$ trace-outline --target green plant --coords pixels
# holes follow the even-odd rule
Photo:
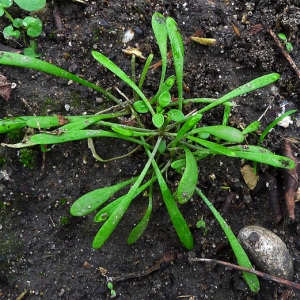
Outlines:
[[[110,291],[110,298],[115,298],[116,297],[116,293],[113,287],[113,285],[110,281],[109,283],[108,281],[107,286]]]
[[[42,31],[42,22],[39,18],[28,16],[23,19],[17,18],[12,17],[8,10],[14,3],[22,9],[30,12],[41,9],[45,6],[46,0],[0,0],[0,17],[4,15],[11,21],[11,25],[6,26],[3,30],[3,35],[5,39],[11,39],[13,38],[18,39],[21,35],[21,33],[26,33],[30,38],[39,36]],[[24,54],[32,56],[37,57],[35,50],[36,46],[34,44],[30,44],[30,46],[24,50]],[[24,41],[25,39],[23,35]]]
[[[62,216],[60,219],[60,224],[63,226],[65,226],[69,224],[69,218],[66,216]]]
[[[33,170],[35,168],[36,164],[36,151],[33,150],[28,148],[22,148],[24,149],[20,149],[19,154],[19,161],[24,165],[22,166],[27,167],[31,170]]]
[[[291,43],[289,42],[288,41],[286,35],[282,33],[279,33],[278,36],[283,42],[288,52],[291,52],[293,49],[293,47]]]
[[[196,224],[196,228],[201,229],[203,229],[203,234],[204,236],[207,235],[207,234],[209,230],[207,226],[205,220],[204,222],[203,215],[199,221],[198,220]]]
[[[37,47],[37,43],[34,41],[30,41],[30,45],[26,48],[25,47],[23,51],[24,55],[31,57],[37,58],[41,56],[42,55],[36,52]]]
[[[131,179],[123,181],[115,185],[97,189],[82,196],[73,203],[70,211],[73,216],[83,216],[98,211],[93,221],[104,223],[93,240],[93,248],[100,248],[107,240],[123,217],[133,200],[144,191],[148,190],[147,208],[144,216],[131,232],[127,241],[130,244],[136,241],[142,234],[146,228],[152,212],[153,186],[156,181],[159,185],[163,199],[173,225],[182,244],[188,249],[193,249],[193,238],[188,225],[179,208],[190,200],[196,192],[212,210],[231,244],[239,263],[246,267],[251,267],[250,262],[228,226],[197,187],[199,171],[197,162],[211,155],[224,155],[228,157],[245,159],[281,168],[294,168],[294,162],[286,157],[277,155],[258,145],[243,145],[246,134],[254,132],[260,124],[257,120],[242,131],[227,125],[233,98],[263,87],[278,80],[280,74],[272,73],[255,79],[239,87],[218,99],[197,98],[193,99],[183,99],[183,81],[184,49],[183,42],[175,21],[171,17],[165,18],[160,13],[155,13],[152,18],[152,25],[162,58],[162,70],[160,83],[157,91],[149,100],[142,91],[143,84],[153,57],[152,53],[146,61],[139,83],[136,83],[109,59],[99,52],[93,51],[92,56],[134,90],[134,97],[123,102],[103,89],[53,65],[34,58],[30,58],[14,53],[0,52],[0,64],[11,65],[39,70],[80,83],[101,92],[109,99],[115,101],[114,112],[107,110],[88,116],[26,116],[2,119],[0,125],[0,133],[8,132],[14,129],[28,127],[40,130],[40,132],[31,136],[30,141],[6,146],[18,148],[40,145],[63,143],[82,139],[86,139],[94,157],[100,161],[107,161],[98,156],[93,145],[93,138],[105,137],[126,140],[136,144],[136,149],[121,157],[132,154],[139,148],[143,148],[148,157],[148,161],[139,175]],[[220,105],[224,106],[224,115],[220,125],[202,126],[201,121],[203,114]],[[171,191],[163,174],[168,168],[172,168],[182,175],[176,191]],[[172,52],[175,74],[166,79],[167,61],[167,42],[169,38]],[[116,122],[116,117],[128,115],[135,119],[137,126],[122,125]],[[244,275],[251,290],[257,292],[259,286],[256,275]],[[202,108],[184,114],[183,106],[190,103],[202,103]],[[129,187],[129,192],[109,203],[109,198],[125,187]],[[177,83],[178,100],[172,101],[170,91]],[[142,120],[146,118],[152,122],[153,126],[147,126]],[[135,62],[133,55],[132,68],[134,74]]]

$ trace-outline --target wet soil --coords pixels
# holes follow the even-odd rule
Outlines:
[[[45,170],[42,170],[42,154],[37,150],[35,168],[31,170],[20,163],[17,149],[1,148],[1,155],[7,162],[1,165],[0,228],[0,299],[15,299],[27,291],[20,299],[109,299],[106,277],[101,275],[100,267],[107,270],[107,276],[122,276],[113,282],[118,299],[300,299],[300,292],[272,282],[261,280],[261,291],[256,295],[249,291],[240,273],[222,266],[190,263],[189,258],[207,257],[236,263],[235,258],[218,224],[200,199],[195,196],[190,203],[180,208],[191,228],[195,241],[194,251],[187,251],[180,245],[158,192],[155,198],[154,212],[146,232],[138,242],[130,246],[126,244],[126,239],[132,228],[140,219],[145,208],[143,196],[135,201],[111,237],[100,250],[93,250],[91,244],[99,226],[93,222],[93,216],[82,218],[70,217],[69,210],[71,204],[86,192],[130,178],[142,168],[145,157],[141,154],[103,164],[95,161],[85,141],[56,146],[46,154]],[[262,120],[262,129],[276,118],[276,111],[283,101],[288,101],[290,108],[299,108],[300,83],[299,78],[266,28],[271,28],[275,33],[284,32],[293,46],[292,59],[300,68],[299,43],[300,8],[298,0],[236,1],[157,1],[98,1],[86,1],[87,5],[66,1],[57,2],[62,20],[62,31],[57,31],[51,3],[39,15],[44,24],[44,34],[37,39],[41,58],[111,90],[116,86],[130,97],[132,92],[113,75],[95,62],[91,55],[92,50],[101,51],[130,75],[130,57],[121,51],[126,47],[121,41],[127,28],[135,31],[134,39],[126,45],[140,48],[144,56],[154,53],[155,62],[159,61],[159,53],[151,27],[151,16],[156,11],[174,17],[185,40],[185,97],[218,97],[255,78],[273,72],[278,72],[282,78],[275,84],[238,98],[231,120],[232,126],[247,125],[261,116],[272,100],[269,112]],[[216,156],[199,162],[200,176],[199,185],[228,222],[235,234],[244,226],[255,224],[272,230],[285,242],[293,258],[295,273],[293,281],[300,282],[300,211],[297,203],[295,221],[285,219],[279,223],[275,223],[268,193],[263,191],[252,197],[245,197],[246,186],[239,171],[242,161]],[[1,73],[17,86],[8,102],[0,98],[0,117],[24,115],[63,115],[90,114],[112,105],[99,94],[85,87],[37,71],[1,66]],[[289,128],[276,127],[266,139],[264,145],[278,154],[284,137],[298,139],[299,126],[295,117]],[[111,140],[94,141],[99,155],[108,158],[127,153],[131,145]],[[217,45],[208,47],[191,42],[187,38],[196,33],[217,39]],[[145,85],[146,93],[150,95],[158,83],[160,69],[156,69],[147,78]],[[222,116],[216,108],[203,121],[208,125],[219,124]],[[268,172],[276,177],[281,191],[283,183],[281,170],[263,167],[260,172]],[[196,222],[202,218],[206,222],[208,233],[196,228]],[[15,48],[20,48],[14,41],[1,40],[3,44]],[[11,138],[3,134],[0,142],[9,142]],[[143,61],[138,60],[137,73],[141,72]],[[0,27],[7,25],[4,18]],[[28,101],[27,107],[20,99]],[[176,178],[170,178],[172,186]],[[222,190],[229,185],[230,191]],[[283,211],[285,206],[281,198]]]

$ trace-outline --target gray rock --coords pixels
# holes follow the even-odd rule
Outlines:
[[[270,231],[262,227],[256,226],[247,226],[240,230],[238,235],[238,239],[246,252],[249,256],[254,264],[262,271],[278,277],[287,279],[288,280],[292,280],[294,273],[292,258],[288,251],[287,247],[283,242],[277,235]]]

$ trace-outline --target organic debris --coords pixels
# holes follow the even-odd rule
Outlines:
[[[146,57],[144,57],[142,53],[139,49],[130,47],[125,48],[127,49],[122,49],[122,51],[126,54],[131,56],[134,55],[139,58],[144,59],[146,59]]]
[[[202,45],[210,46],[215,45],[216,45],[217,40],[212,38],[206,38],[196,37],[192,36],[191,39],[192,40]]]
[[[0,96],[7,101],[10,99],[11,92],[11,88],[12,89],[16,87],[16,84],[14,83],[10,83],[5,76],[0,73]]]
[[[284,139],[283,145],[282,148],[282,155],[283,155],[289,158],[294,161],[296,165],[295,167],[291,169],[287,169],[283,170],[284,174],[284,183],[285,195],[286,207],[287,213],[289,218],[294,219],[295,219],[295,201],[296,195],[299,185],[297,169],[297,167],[299,164],[299,158],[295,155],[299,152],[295,145],[291,143],[288,139]]]
[[[256,174],[254,174],[254,169],[249,165],[245,165],[240,169],[241,171],[241,173],[245,182],[251,191],[252,190],[253,190],[257,184],[258,180],[259,180],[259,176]]]

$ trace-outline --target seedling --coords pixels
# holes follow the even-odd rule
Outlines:
[[[42,23],[40,19],[32,16],[28,16],[23,19],[17,18],[13,18],[11,14],[7,11],[14,3],[22,9],[30,12],[41,9],[45,6],[46,0],[30,0],[32,1],[24,0],[0,0],[0,17],[4,15],[11,21],[11,25],[6,26],[3,30],[3,35],[5,39],[20,39],[21,33],[26,34],[31,38],[36,37],[40,35],[42,31]],[[33,55],[33,57],[37,57],[35,53],[35,49],[33,45],[29,45],[31,46],[23,53],[26,55]],[[23,37],[25,41],[25,36],[23,36]]]
[[[278,36],[283,42],[288,52],[291,52],[293,49],[293,47],[291,43],[289,42],[288,41],[286,35],[282,33],[279,33]]]
[[[24,49],[23,51],[24,55],[31,57],[37,58],[41,56],[42,55],[36,52],[37,47],[37,43],[34,41],[30,41],[30,43],[29,47],[25,48]]]
[[[93,240],[93,248],[100,248],[108,239],[128,209],[131,203],[137,196],[146,191],[149,196],[145,204],[147,208],[140,222],[134,227],[127,241],[129,245],[139,239],[146,228],[150,218],[153,206],[153,184],[158,183],[168,213],[178,236],[184,247],[191,250],[194,242],[188,225],[179,208],[191,200],[197,193],[210,208],[227,236],[239,263],[243,266],[251,268],[251,264],[237,240],[216,210],[197,187],[199,173],[198,162],[208,156],[223,155],[229,157],[245,159],[281,168],[293,168],[295,164],[290,158],[274,154],[261,146],[244,145],[245,134],[257,130],[258,123],[252,124],[242,131],[227,125],[231,107],[235,105],[231,100],[239,96],[261,88],[278,80],[279,74],[273,73],[257,78],[237,88],[218,99],[197,98],[185,100],[183,92],[184,45],[175,21],[156,12],[152,18],[152,27],[161,53],[162,65],[161,79],[157,91],[149,100],[143,92],[143,84],[153,57],[152,53],[147,59],[139,84],[133,80],[104,55],[96,51],[91,52],[94,58],[132,88],[134,97],[123,102],[102,88],[53,65],[35,58],[30,58],[14,53],[0,52],[0,64],[17,66],[39,70],[77,82],[101,92],[106,98],[115,101],[114,112],[104,111],[89,116],[23,116],[3,119],[0,123],[0,134],[19,128],[30,127],[40,132],[33,135],[28,142],[6,146],[18,148],[40,145],[49,145],[86,139],[94,157],[101,162],[117,158],[103,159],[95,152],[92,139],[104,137],[125,140],[136,145],[134,150],[122,156],[130,155],[140,148],[144,149],[148,159],[139,175],[111,186],[99,188],[84,195],[74,202],[70,211],[73,216],[84,216],[97,211],[93,221],[103,224]],[[224,116],[219,125],[205,127],[201,123],[202,115],[218,106],[224,106]],[[163,174],[170,168],[176,170],[180,179],[177,189],[171,191]],[[175,71],[175,75],[166,78],[168,38],[171,46]],[[257,292],[260,286],[255,275],[244,275],[251,290]],[[202,108],[185,114],[183,108],[186,104],[203,103]],[[125,116],[135,120],[136,126],[119,124],[115,118]],[[114,194],[126,187],[130,190],[122,196],[110,201]],[[176,82],[178,100],[172,101],[170,91]],[[132,62],[132,70],[136,69],[134,56]]]
[[[196,228],[201,229],[203,229],[203,234],[204,236],[207,235],[207,234],[209,230],[207,226],[205,220],[204,222],[203,215],[200,220],[196,223]]]
[[[110,298],[115,298],[116,297],[116,293],[113,287],[113,285],[110,281],[109,283],[108,281],[107,286],[110,291]]]

